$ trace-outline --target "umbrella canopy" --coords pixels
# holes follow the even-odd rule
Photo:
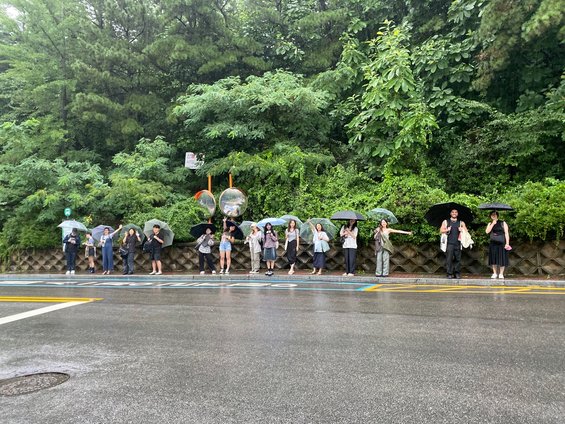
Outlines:
[[[112,233],[115,231],[113,227],[106,225],[98,225],[91,230],[92,236],[96,241],[100,241],[102,234],[103,236],[104,230],[105,228],[109,228],[109,232]]]
[[[424,217],[429,224],[436,227],[440,227],[443,221],[450,218],[450,214],[451,210],[455,209],[459,211],[458,219],[466,223],[467,224],[471,223],[474,218],[470,208],[460,204],[453,202],[448,202],[446,203],[436,204],[431,207],[426,213]]]
[[[299,218],[293,215],[286,214],[280,217],[280,219],[282,219],[286,221],[288,223],[292,220],[294,220],[296,223],[297,228],[299,228],[303,223]]]
[[[313,235],[312,230],[309,224],[311,222],[314,226],[319,223],[321,224],[324,230],[330,239],[334,239],[338,232],[337,228],[328,218],[312,218],[303,223],[300,227],[300,238],[305,240],[311,244],[313,240]]]
[[[380,222],[381,220],[385,219],[388,223],[393,224],[397,224],[398,220],[392,212],[386,209],[382,208],[375,208],[366,213],[368,218],[376,220]]]
[[[88,231],[87,227],[83,224],[80,222],[73,220],[66,220],[57,226],[60,227],[58,228],[73,230],[71,229],[75,228],[79,231]]]
[[[485,210],[508,211],[512,211],[513,209],[510,205],[502,203],[494,202],[492,203],[484,203],[478,206],[478,209]]]
[[[249,236],[249,235],[251,232],[251,225],[255,222],[251,221],[243,221],[239,226],[239,228],[243,233],[245,237]]]
[[[339,211],[333,214],[330,219],[335,220],[365,220],[365,217],[361,214],[357,212],[349,210],[345,210],[343,211]]]
[[[153,225],[160,225],[160,231],[162,234],[164,242],[162,245],[163,248],[172,245],[174,238],[174,233],[166,222],[155,219],[145,222],[143,231],[145,235],[149,238],[153,232]]]
[[[198,238],[205,233],[208,228],[210,228],[213,234],[217,231],[217,226],[211,223],[200,223],[191,227],[190,232],[190,233],[193,237]]]
[[[286,225],[287,221],[281,218],[264,218],[257,223],[258,226],[262,228],[268,223],[269,223],[273,226],[277,226]]]
[[[236,239],[242,240],[244,238],[244,234],[243,232],[235,222],[231,221],[227,220],[229,221],[226,221],[226,225],[229,229],[230,226],[234,226],[235,227],[235,231],[233,233],[233,237]]]
[[[123,239],[124,235],[128,233],[129,229],[134,228],[135,232],[139,234],[142,241],[143,242],[145,235],[142,230],[139,226],[135,224],[130,223],[123,226],[119,233],[119,237]]]

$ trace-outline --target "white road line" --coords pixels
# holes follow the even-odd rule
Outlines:
[[[17,314],[2,318],[0,318],[0,325],[6,324],[12,322],[28,318],[47,313],[58,310],[91,302],[92,301],[76,301],[74,302],[67,302],[49,306],[27,312]]]

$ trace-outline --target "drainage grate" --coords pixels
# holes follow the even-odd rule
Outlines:
[[[0,396],[14,396],[26,394],[49,388],[66,382],[71,377],[68,374],[56,372],[46,372],[26,375],[3,380],[0,380]]]

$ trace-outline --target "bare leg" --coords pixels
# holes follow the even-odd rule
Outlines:
[[[229,271],[231,264],[231,251],[227,251],[225,252],[226,256],[226,272],[230,272]]]
[[[504,273],[505,267],[501,266],[500,269],[499,274],[499,278],[504,278]]]
[[[224,261],[225,252],[220,252],[220,272],[223,273],[225,260]]]
[[[157,263],[157,268],[159,273],[163,272],[162,271],[162,264],[160,260],[159,260],[155,263]]]

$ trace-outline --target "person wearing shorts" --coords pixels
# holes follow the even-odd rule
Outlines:
[[[219,249],[220,255],[220,274],[224,274],[228,275],[230,270],[231,262],[231,258],[232,244],[235,240],[232,234],[236,227],[230,225],[228,228],[227,223],[227,218],[223,218],[223,232],[221,237]]]
[[[160,225],[154,225],[152,231],[153,229],[153,233],[149,238],[149,243],[151,243],[150,257],[152,266],[152,271],[150,275],[162,275],[162,270],[161,255],[162,245],[164,241],[163,236],[160,230]]]

